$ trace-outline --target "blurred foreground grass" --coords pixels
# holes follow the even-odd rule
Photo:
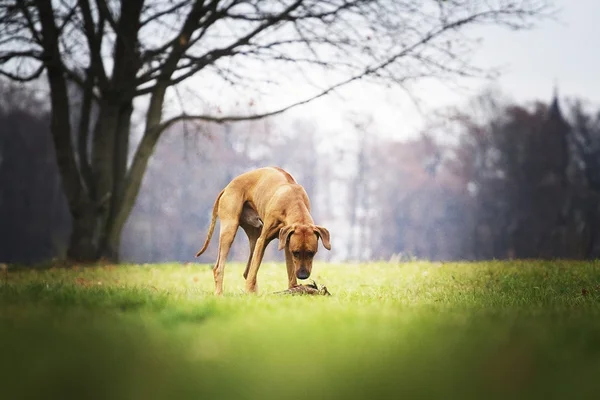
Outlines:
[[[315,399],[436,398],[597,398],[600,385],[600,263],[548,262],[524,262],[367,264],[330,265],[317,263],[312,274],[318,283],[328,285],[332,297],[287,297],[270,293],[285,289],[286,275],[284,265],[265,263],[259,272],[259,297],[243,294],[242,264],[228,264],[225,276],[225,297],[214,299],[212,273],[207,265],[126,265],[115,267],[34,270],[9,269],[8,274],[0,274],[0,399]]]

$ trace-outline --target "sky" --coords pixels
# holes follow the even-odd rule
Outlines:
[[[459,106],[489,87],[497,88],[511,99],[520,102],[551,99],[555,83],[561,97],[578,96],[600,106],[600,55],[593,44],[600,43],[600,2],[596,0],[556,0],[555,4],[559,11],[555,19],[539,21],[532,30],[514,31],[496,27],[479,27],[470,32],[483,40],[473,58],[474,64],[484,67],[499,67],[503,73],[497,80],[473,79],[458,81],[456,87],[434,82],[423,82],[411,91],[410,97],[403,89],[375,87],[361,83],[355,84],[333,95],[287,112],[285,118],[308,118],[325,131],[343,131],[350,128],[348,115],[355,113],[372,116],[375,129],[381,135],[397,139],[413,138],[422,128],[426,115],[433,110],[449,106]],[[419,107],[410,98],[418,99]]]

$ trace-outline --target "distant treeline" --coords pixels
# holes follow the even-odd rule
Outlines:
[[[588,107],[583,101],[551,99],[550,103],[513,104],[497,94],[486,93],[461,110],[448,110],[442,115],[432,116],[420,139],[401,142],[380,138],[368,122],[355,124],[354,131],[326,134],[302,119],[284,128],[283,119],[227,125],[176,124],[162,139],[152,159],[135,208],[124,231],[121,258],[137,262],[190,261],[204,239],[214,199],[223,186],[235,175],[258,166],[279,165],[289,170],[309,192],[315,220],[331,229],[333,250],[319,254],[320,259],[362,260],[413,257],[437,260],[525,258],[597,258],[600,254],[600,111]],[[47,104],[22,89],[1,85],[0,102],[0,262],[33,263],[64,255],[70,229],[70,217],[58,174],[50,134]],[[239,235],[231,255],[238,260],[246,259],[248,250],[243,233]],[[217,237],[207,254],[199,261],[214,262]],[[270,246],[269,258],[278,257],[275,246]]]

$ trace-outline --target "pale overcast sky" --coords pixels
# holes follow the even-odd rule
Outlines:
[[[548,100],[552,94],[553,86],[556,81],[561,96],[576,96],[586,98],[600,107],[600,54],[597,49],[600,39],[600,0],[558,0],[554,2],[561,10],[556,21],[550,20],[542,21],[532,30],[515,32],[500,28],[479,28],[475,33],[484,40],[474,59],[477,65],[502,67],[503,73],[495,85],[508,96],[518,101],[527,101],[537,99]],[[335,95],[289,112],[287,116],[296,116],[311,119],[325,130],[342,130],[348,127],[347,112],[362,112],[373,115],[378,130],[384,135],[400,138],[412,135],[422,126],[423,118],[401,89],[370,88],[360,84],[341,92],[341,97]],[[424,111],[447,105],[460,105],[491,84],[488,80],[461,82],[468,90],[457,90],[435,83],[422,84],[413,94],[422,100]]]
[[[469,31],[473,38],[481,38],[483,41],[473,58],[474,64],[481,67],[500,67],[504,73],[494,83],[483,79],[459,80],[460,87],[434,82],[421,82],[411,90],[412,96],[420,100],[420,112],[403,89],[397,87],[385,88],[357,82],[326,97],[287,112],[277,119],[279,129],[291,129],[294,119],[299,118],[317,125],[318,132],[328,137],[329,132],[350,132],[352,125],[350,115],[361,115],[363,120],[370,115],[373,120],[374,131],[387,137],[402,139],[417,135],[423,125],[424,117],[432,110],[447,106],[460,106],[490,86],[500,90],[506,96],[520,102],[536,100],[550,100],[556,82],[561,96],[575,96],[585,98],[600,108],[600,55],[597,50],[600,39],[600,0],[555,0],[554,4],[559,10],[556,20],[540,20],[532,30],[514,31],[497,27],[478,27]],[[269,95],[257,99],[254,94],[230,88],[211,85],[211,80],[201,75],[187,81],[187,92],[200,103],[191,102],[186,106],[188,113],[208,105],[212,110],[203,110],[214,114],[215,106],[223,109],[224,114],[231,112],[235,114],[253,112],[243,105],[249,103],[258,103],[262,111],[276,109],[315,94],[319,90],[297,81],[269,90]],[[171,104],[179,111],[180,101]]]

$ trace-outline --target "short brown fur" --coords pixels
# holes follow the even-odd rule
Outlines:
[[[319,237],[326,249],[331,250],[329,231],[323,227],[314,225],[310,212],[310,203],[306,192],[289,173],[278,167],[265,167],[245,173],[233,179],[217,197],[214,205],[208,234],[204,244],[196,257],[202,254],[207,248],[214,230],[217,216],[220,220],[219,247],[217,259],[213,271],[215,282],[215,294],[222,295],[224,267],[229,250],[239,227],[243,229],[248,236],[250,247],[250,254],[244,274],[247,292],[254,294],[257,290],[257,274],[267,245],[275,238],[279,238],[279,250],[285,249],[285,254],[289,288],[297,286],[297,279],[306,279],[310,276],[313,258],[317,251]]]

